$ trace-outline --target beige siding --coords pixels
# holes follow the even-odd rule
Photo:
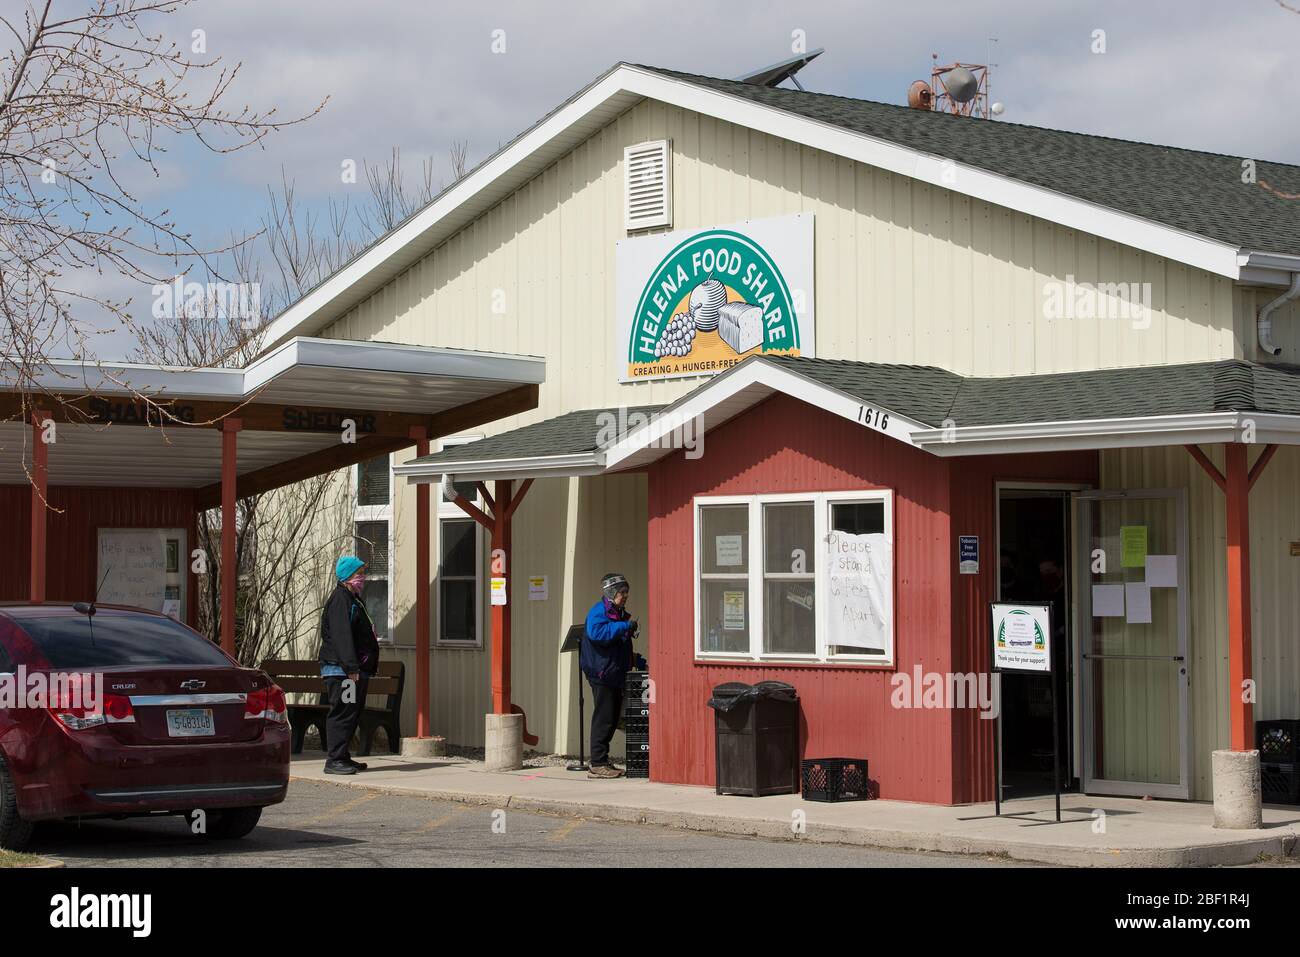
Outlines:
[[[654,102],[642,102],[568,154],[327,329],[325,335],[546,356],[549,371],[538,410],[486,427],[493,433],[579,408],[670,402],[698,384],[699,380],[617,383],[614,242],[627,237],[622,226],[622,149],[630,143],[667,136],[673,141],[674,229],[698,228],[804,211],[815,212],[816,348],[821,357],[932,364],[973,375],[1018,374],[1235,357],[1254,342],[1252,307],[1229,281],[1141,252],[773,137]],[[645,486],[635,479],[539,483],[517,516],[514,695],[547,748],[573,749],[575,732],[564,716],[572,692],[571,663],[558,661],[558,639],[594,596],[599,573],[612,566],[645,575]],[[462,743],[479,742],[488,701],[487,652],[436,649],[433,654],[434,730]],[[1150,282],[1153,313],[1146,329],[1120,319],[1045,319],[1044,287],[1071,276],[1078,282]],[[411,492],[402,488],[395,504],[395,526],[400,532],[393,591],[399,643],[413,643]],[[527,603],[523,575],[550,574],[552,599],[542,607]],[[413,727],[414,692],[407,699],[408,727]]]

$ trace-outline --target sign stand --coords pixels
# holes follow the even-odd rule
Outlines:
[[[993,671],[1000,673],[1021,674],[1049,673],[1051,680],[1051,701],[1053,732],[1053,783],[1056,823],[1061,821],[1061,788],[1058,698],[1059,669],[1054,666],[1055,649],[1052,639],[1052,609],[1050,603],[1036,602],[1011,603],[1005,602],[990,602]],[[995,786],[995,816],[1001,816],[1002,781],[1001,753],[1001,710],[1000,706],[995,723],[995,741],[993,751]]]

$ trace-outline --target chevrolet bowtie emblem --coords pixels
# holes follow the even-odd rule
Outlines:
[[[204,688],[207,682],[196,679],[189,679],[180,683],[180,687],[185,690],[196,690]]]

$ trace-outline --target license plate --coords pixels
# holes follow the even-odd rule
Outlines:
[[[216,735],[212,709],[182,709],[180,710],[168,710],[166,714],[169,736],[175,737],[210,736]]]

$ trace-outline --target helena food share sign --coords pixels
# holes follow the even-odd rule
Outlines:
[[[813,213],[802,213],[721,227],[630,238],[616,243],[618,335],[620,382],[715,374],[755,354],[815,355],[813,314]]]

